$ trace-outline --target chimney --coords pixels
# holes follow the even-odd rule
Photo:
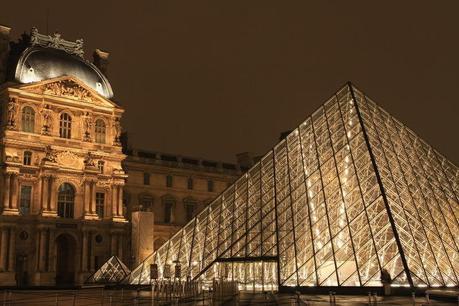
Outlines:
[[[96,49],[93,54],[93,62],[96,67],[106,76],[107,76],[108,68],[108,63],[109,52],[106,52],[99,49]]]
[[[4,83],[6,81],[8,57],[10,49],[9,45],[10,39],[10,34],[11,28],[8,27],[3,25],[0,25],[0,84]]]
[[[241,152],[243,153],[239,153],[235,156],[237,157],[237,162],[240,167],[244,169],[248,169],[252,167],[254,165],[255,161],[254,154],[251,152]]]

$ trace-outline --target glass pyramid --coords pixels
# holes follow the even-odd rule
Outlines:
[[[119,283],[129,275],[130,271],[120,259],[116,256],[112,256],[93,274],[87,279],[86,284],[114,284]]]
[[[198,279],[205,282],[217,278],[237,280],[240,284],[264,289],[287,286],[381,286],[381,272],[391,275],[392,286],[430,287],[459,285],[459,169],[397,120],[349,83],[345,86],[264,156],[261,160],[216,199],[196,217],[133,271],[126,281],[132,284],[148,284],[150,280],[150,264],[157,264],[159,278],[168,278],[172,267],[179,266],[180,279]]]

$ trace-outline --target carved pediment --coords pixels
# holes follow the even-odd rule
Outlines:
[[[58,153],[57,152],[56,161],[59,166],[67,168],[69,168],[81,170],[83,167],[83,160],[75,154],[69,151],[63,151]]]
[[[104,99],[98,95],[95,91],[91,89],[79,82],[75,79],[71,77],[63,77],[49,80],[33,84],[30,84],[20,87],[30,92],[47,95],[68,98],[80,102],[84,102],[107,107],[113,107],[114,104]]]

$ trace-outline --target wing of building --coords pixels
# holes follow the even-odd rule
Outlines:
[[[352,85],[347,84],[271,150],[257,163],[197,216],[134,270],[129,277],[130,284],[150,284],[150,270],[157,270],[159,278],[193,279],[210,282],[215,279],[237,280],[244,289],[259,289],[341,286],[360,287],[382,285],[381,281],[397,286],[420,287],[459,286],[459,171],[457,167]]]
[[[124,111],[114,100],[113,90],[106,76],[109,53],[95,50],[93,63],[84,58],[83,39],[72,42],[63,39],[59,33],[44,35],[34,28],[29,34],[24,34],[18,42],[9,42],[9,28],[0,26],[0,263],[0,285],[25,285],[44,286],[81,283],[112,256],[116,256],[130,266],[144,259],[139,251],[143,246],[150,254],[199,212],[241,174],[241,167],[231,164],[177,155],[140,150],[126,149],[126,156],[122,151],[121,117]],[[152,214],[148,224],[134,224],[135,231],[131,233],[131,215]],[[138,238],[142,232],[142,245]]]

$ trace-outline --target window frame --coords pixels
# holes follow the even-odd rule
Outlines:
[[[23,152],[23,165],[27,166],[31,166],[32,164],[32,160],[33,152],[27,150]]]
[[[95,198],[96,204],[96,213],[100,219],[103,219],[105,215],[105,198],[106,200],[105,192],[99,191],[97,191],[96,194],[96,200]]]
[[[66,112],[64,112],[60,114],[59,119],[59,137],[62,138],[67,139],[71,139],[72,135],[72,115]]]
[[[33,198],[33,192],[32,194],[33,188],[33,186],[27,185],[21,185],[19,198],[19,211],[22,216],[29,215],[31,211]],[[24,194],[23,190],[26,189],[30,190],[29,191],[28,198],[24,198]],[[24,211],[24,204],[26,201],[24,200],[28,200],[26,209]]]
[[[21,115],[21,130],[22,132],[31,133],[35,133],[35,115],[36,113],[34,108],[30,106],[27,105],[22,108]],[[31,112],[27,112],[25,111],[30,111]]]
[[[106,126],[107,126],[104,120],[100,118],[98,119],[97,119],[94,126],[95,130],[94,129],[95,137],[95,142],[99,144],[106,144],[106,137],[107,131]],[[98,125],[98,123],[102,123],[102,125]]]

